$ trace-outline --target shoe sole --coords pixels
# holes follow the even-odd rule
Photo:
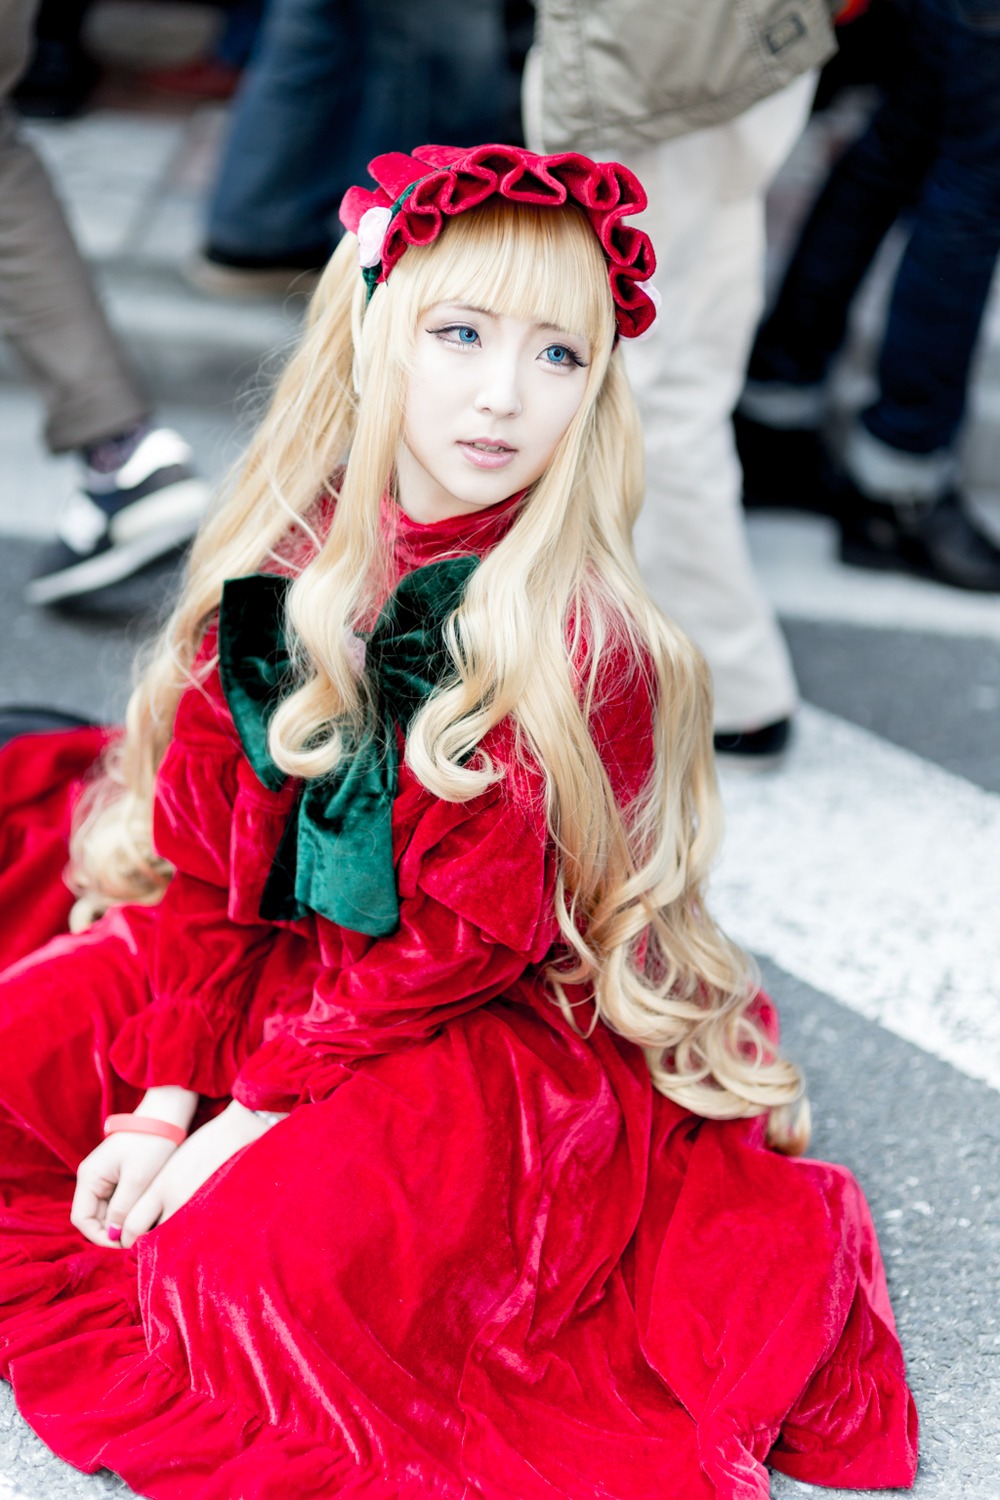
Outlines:
[[[154,560],[186,545],[191,539],[196,528],[188,522],[178,522],[138,539],[119,545],[52,575],[31,581],[25,588],[24,597],[29,604],[46,605],[94,592],[126,579]]]
[[[750,754],[721,750],[715,750],[714,757],[719,773],[751,776],[775,771],[788,762],[788,747],[779,751],[765,754]]]
[[[817,484],[805,493],[799,493],[792,497],[751,489],[744,488],[742,495],[742,503],[744,511],[757,513],[766,511],[784,513],[791,512],[829,517],[834,516],[835,512],[830,501],[821,490],[821,486]]]
[[[157,558],[188,543],[197,530],[211,497],[211,488],[200,478],[188,478],[171,484],[134,502],[112,520],[111,546],[68,566],[35,578],[25,586],[24,597],[28,603],[44,605],[80,595],[121,581]]]
[[[911,567],[896,555],[858,542],[842,539],[839,548],[839,560],[847,565],[872,571],[889,572],[912,572]]]
[[[212,491],[203,479],[188,477],[168,484],[130,502],[112,517],[110,525],[111,541],[115,548],[124,547],[178,527],[187,526],[189,536],[194,534],[210,502]]]
[[[899,574],[914,577],[949,588],[958,588],[967,592],[996,595],[1000,590],[996,584],[983,584],[946,577],[929,566],[858,542],[842,539],[839,548],[839,560],[846,565],[870,571]]]

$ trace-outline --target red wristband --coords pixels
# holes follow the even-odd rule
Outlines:
[[[150,1117],[133,1114],[116,1114],[108,1117],[104,1124],[104,1136],[119,1132],[130,1132],[146,1134],[164,1138],[179,1146],[187,1137],[187,1131],[180,1126]]]

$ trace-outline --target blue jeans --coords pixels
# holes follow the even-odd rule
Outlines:
[[[340,235],[335,212],[344,193],[351,184],[368,184],[367,164],[375,155],[431,142],[472,145],[509,137],[517,127],[518,80],[507,64],[502,0],[305,0],[270,0],[254,54],[235,104],[231,129],[210,206],[208,228],[209,246],[231,256],[321,263]]]
[[[752,381],[807,384],[821,381],[843,340],[851,300],[885,234],[902,212],[912,212],[912,230],[893,287],[878,369],[880,395],[861,420],[876,439],[907,454],[926,455],[951,449],[963,415],[969,368],[1000,246],[1000,0],[904,0],[906,43],[898,75],[864,134],[839,160],[806,223],[774,307],[758,334],[748,372]]]
[[[242,69],[246,67],[253,52],[263,17],[266,0],[235,0],[226,10],[221,32],[216,41],[212,55],[214,60],[230,67]]]

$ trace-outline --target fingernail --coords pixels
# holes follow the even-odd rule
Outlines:
[[[118,1242],[121,1238],[122,1230],[121,1226],[112,1224],[107,1226],[107,1235],[109,1240],[113,1242]]]

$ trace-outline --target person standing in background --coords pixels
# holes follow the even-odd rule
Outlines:
[[[912,573],[949,586],[1000,593],[1000,549],[972,515],[961,489],[957,452],[972,362],[1000,249],[1000,0],[898,0],[892,7],[899,33],[884,98],[861,136],[836,163],[802,231],[776,302],[757,337],[737,421],[750,504],[808,504],[813,496],[840,524],[840,559],[855,566]],[[850,423],[840,452],[827,456],[819,436],[828,412],[827,373],[844,339],[853,297],[888,231],[902,214],[911,217],[910,234],[894,279],[879,355],[877,397]],[[792,473],[807,481],[794,487]]]
[[[103,312],[89,272],[76,245],[49,178],[31,143],[22,135],[9,97],[27,62],[37,0],[0,0],[0,333],[10,339],[40,391],[46,408],[45,440],[53,453],[75,450],[81,465],[80,483],[63,508],[57,532],[25,594],[30,603],[53,604],[113,584],[190,540],[210,498],[208,485],[195,475],[190,447],[175,431],[154,425],[149,400],[140,387]]]
[[[626,351],[626,363],[642,414],[646,451],[646,504],[637,529],[638,550],[657,603],[690,634],[708,659],[715,685],[716,748],[748,765],[771,765],[786,746],[798,695],[786,643],[753,572],[741,505],[741,475],[730,422],[764,300],[765,192],[806,124],[819,65],[836,50],[830,7],[824,0],[751,0],[737,9],[730,0],[702,0],[696,8],[669,0],[539,0],[537,36],[525,71],[524,112],[527,142],[535,150],[573,149],[622,158],[646,186],[650,204],[641,221],[656,243],[662,314],[648,339]]]
[[[252,60],[235,100],[230,128],[208,205],[205,247],[186,273],[195,286],[214,295],[255,297],[310,291],[340,235],[336,210],[347,187],[365,172],[368,161],[387,150],[429,139],[459,146],[481,140],[512,140],[520,136],[518,101],[521,59],[513,55],[522,0],[423,0],[419,7],[396,0],[270,0]]]

